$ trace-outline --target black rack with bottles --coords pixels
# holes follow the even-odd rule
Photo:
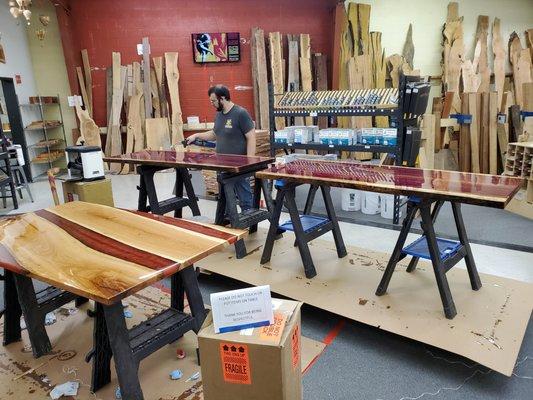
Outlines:
[[[282,149],[287,153],[296,150],[327,152],[360,152],[387,153],[394,156],[394,163],[402,166],[403,160],[405,127],[417,125],[418,116],[413,111],[423,113],[425,109],[424,100],[427,105],[427,98],[421,100],[418,108],[414,107],[414,97],[412,93],[411,83],[421,81],[418,77],[411,77],[401,74],[399,88],[391,88],[327,91],[289,92],[279,95],[273,93],[273,87],[270,83],[269,90],[270,144],[271,156],[275,156],[276,150]],[[313,123],[317,125],[318,117],[371,117],[384,116],[389,117],[390,127],[396,129],[396,139],[392,145],[359,143],[345,144],[332,144],[318,143],[314,141],[305,143],[276,142],[275,138],[276,126],[275,121],[276,117],[313,117]],[[399,224],[400,197],[395,195],[393,224]],[[417,104],[420,99],[416,97]],[[412,96],[413,104],[410,104]]]

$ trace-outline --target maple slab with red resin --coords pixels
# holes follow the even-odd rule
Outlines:
[[[0,220],[0,266],[16,273],[34,278],[70,292],[109,305],[159,280],[172,275],[208,255],[246,236],[245,231],[139,212],[123,210],[96,204],[80,202],[70,202],[55,207]]]
[[[411,168],[407,167],[371,165],[354,162],[341,162],[297,160],[281,166],[272,166],[265,170],[257,172],[256,177],[263,179],[282,179],[293,182],[342,187],[397,195],[416,196],[423,198],[481,205],[498,208],[504,208],[520,188],[522,184],[522,179],[513,177],[451,171]]]
[[[160,166],[171,168],[191,168],[238,173],[265,168],[274,161],[274,158],[264,157],[225,154],[194,152],[187,152],[168,150],[144,150],[138,152],[108,157],[104,157],[104,161],[112,163],[120,163],[142,165]]]

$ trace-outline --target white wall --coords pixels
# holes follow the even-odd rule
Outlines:
[[[396,53],[401,54],[405,40],[409,24],[413,23],[414,67],[420,69],[422,75],[441,75],[440,63],[442,58],[442,27],[446,20],[448,1],[436,0],[365,0],[356,2],[371,4],[370,31],[382,31],[382,43],[386,56]],[[474,39],[478,15],[486,15],[490,16],[489,39],[489,63],[492,69],[493,56],[492,49],[492,23],[495,17],[500,18],[503,41],[506,50],[509,36],[514,30],[518,33],[522,41],[522,46],[525,47],[524,31],[529,28],[533,28],[533,0],[459,0],[459,15],[463,16],[464,40],[467,58],[472,59],[475,44]],[[508,72],[511,66],[507,65]]]
[[[0,76],[14,78],[16,74],[21,76],[22,84],[15,84],[15,89],[21,103],[28,103],[29,97],[35,95],[36,91],[36,87],[26,31],[26,26],[24,21],[19,19],[14,19],[9,12],[8,1],[0,1],[0,26],[1,40],[6,56],[6,64],[0,63]],[[23,124],[25,125],[38,118],[31,110],[23,110],[22,115]]]
[[[42,2],[34,2],[34,6],[32,6],[34,28],[27,31],[29,50],[34,61],[39,61],[33,63],[33,69],[35,76],[36,85],[39,95],[46,96],[58,96],[59,94],[67,143],[71,145],[72,133],[72,129],[77,127],[77,123],[74,108],[68,106],[68,101],[67,97],[72,94],[70,89],[58,22],[55,8],[49,0]],[[49,15],[50,21],[46,28],[45,40],[40,41],[35,34],[35,28],[42,28],[42,25],[38,22],[37,15]],[[58,107],[48,107],[46,117],[48,119],[59,119],[58,111]],[[55,137],[62,135],[59,129],[55,132],[51,132],[51,135]]]

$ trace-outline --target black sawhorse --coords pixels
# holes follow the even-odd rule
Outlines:
[[[96,315],[93,332],[94,348],[86,357],[87,363],[92,359],[92,375],[91,390],[95,392],[110,382],[111,378],[110,361],[114,357],[122,398],[132,400],[139,400],[144,399],[138,376],[138,369],[140,361],[164,346],[177,340],[190,330],[197,334],[206,316],[206,312],[199,288],[195,271],[192,265],[172,275],[171,280],[171,307],[130,329],[126,325],[122,302],[118,301],[112,305],[96,304]],[[186,294],[191,314],[184,313],[184,294]]]
[[[238,173],[230,173],[222,172],[217,175],[218,186],[219,190],[215,220],[215,224],[220,225],[224,224],[225,215],[227,210],[231,228],[245,229],[249,228],[250,233],[256,232],[258,223],[270,218],[273,207],[267,181],[254,177],[253,208],[240,213],[238,213],[237,204],[238,203],[235,191],[235,182],[241,179],[250,177],[254,175],[255,171]],[[247,253],[243,238],[235,242],[236,258],[244,258]],[[267,210],[260,209],[261,191],[263,191]]]
[[[51,286],[36,292],[31,278],[14,273],[6,269],[4,273],[4,302],[5,306],[4,317],[4,331],[3,346],[21,340],[20,316],[24,315],[33,354],[35,358],[48,354],[53,349],[45,328],[45,315],[74,300],[77,307],[85,303],[87,299]]]
[[[295,190],[299,183],[284,182],[280,185],[276,185],[277,192],[275,201],[269,230],[261,259],[261,265],[270,261],[275,240],[280,228],[294,231],[296,237],[295,244],[299,250],[304,267],[305,274],[307,278],[313,278],[317,273],[310,252],[308,245],[309,242],[326,233],[332,231],[337,252],[339,258],[346,257],[347,253],[333,205],[330,193],[330,187],[321,185],[312,185],[308,195],[304,211],[304,215],[300,216],[297,207],[295,199]],[[313,201],[318,188],[320,188],[323,196],[328,218],[319,218],[313,217],[309,218],[310,222],[304,227],[302,220],[303,217],[308,217],[311,212]],[[284,203],[290,214],[291,222],[280,226],[279,220]]]
[[[413,196],[408,199],[408,210],[398,239],[383,276],[376,292],[378,296],[385,294],[397,263],[408,255],[413,257],[408,265],[407,272],[413,272],[416,268],[419,258],[431,259],[445,315],[449,319],[453,319],[457,313],[447,279],[445,274],[462,259],[465,259],[472,289],[479,290],[482,286],[468,240],[459,203],[451,201],[451,205],[458,234],[459,242],[437,238],[434,229],[434,224],[444,201],[428,199],[421,199]],[[409,246],[403,247],[417,211],[421,214],[421,225],[424,235]],[[430,210],[434,204],[433,212]]]
[[[158,200],[157,194],[154,182],[154,176],[156,172],[167,169],[168,167],[155,166],[149,165],[142,165],[137,167],[137,171],[140,176],[140,184],[138,187],[139,192],[138,203],[138,211],[151,212],[155,214],[162,215],[174,210],[174,217],[182,218],[182,208],[186,207],[190,207],[194,216],[200,216],[200,211],[198,205],[198,199],[194,192],[190,174],[187,168],[174,168],[176,173],[175,190],[175,196],[163,201]],[[187,195],[186,199],[183,197],[184,189]]]

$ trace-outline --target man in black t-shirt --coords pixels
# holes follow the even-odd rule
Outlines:
[[[188,144],[192,143],[197,139],[209,141],[216,141],[216,152],[222,154],[231,154],[255,156],[256,141],[254,125],[253,121],[247,111],[238,105],[234,104],[231,100],[228,88],[222,85],[212,86],[208,91],[210,102],[217,111],[215,118],[214,127],[212,130],[191,135],[187,139]],[[252,208],[252,193],[250,185],[249,178],[243,178],[235,183],[235,187],[236,195],[239,200],[242,211],[244,211]]]

